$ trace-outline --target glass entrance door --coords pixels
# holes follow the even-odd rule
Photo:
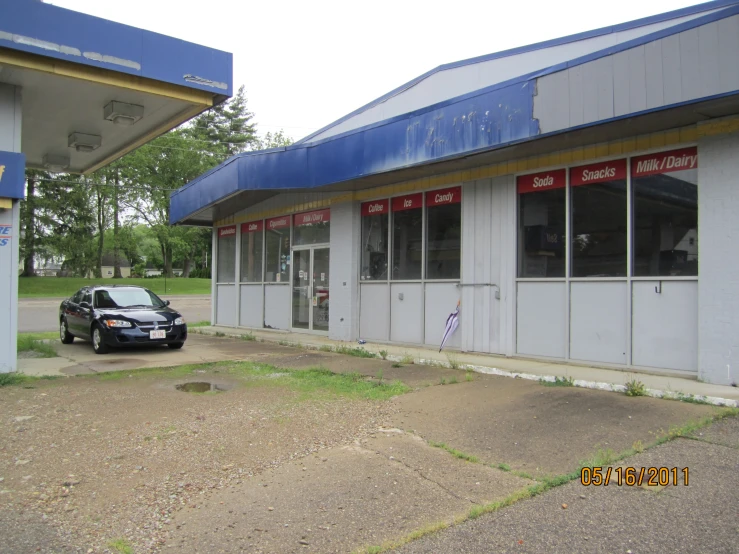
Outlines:
[[[314,331],[329,332],[329,269],[330,251],[328,247],[309,247],[304,249],[293,249],[293,259],[292,268],[293,274],[292,325],[293,329],[302,329]]]

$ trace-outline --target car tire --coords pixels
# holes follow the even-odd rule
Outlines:
[[[109,349],[108,345],[104,341],[101,329],[99,325],[94,325],[92,329],[91,336],[92,343],[94,352],[97,354],[104,354],[108,353]]]
[[[71,344],[74,340],[74,336],[69,333],[68,326],[66,319],[62,318],[60,321],[60,339],[63,344]]]
[[[175,350],[180,349],[184,346],[184,342],[177,342],[175,343],[169,343],[168,346],[170,349],[174,349]]]

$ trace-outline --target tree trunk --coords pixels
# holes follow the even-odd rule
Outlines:
[[[33,178],[29,178],[27,184],[26,210],[25,233],[24,242],[25,248],[25,252],[22,277],[36,277],[35,266],[35,190],[36,183]]]
[[[122,278],[120,262],[119,247],[118,237],[119,233],[119,200],[118,196],[119,178],[119,173],[116,168],[115,179],[115,184],[113,200],[114,226],[114,271],[113,278],[118,279]]]
[[[98,186],[97,191],[97,213],[98,235],[98,242],[96,262],[95,275],[96,278],[102,278],[102,261],[104,245],[104,227],[105,229],[104,198],[102,192]]]
[[[169,278],[173,278],[172,263],[172,246],[168,243],[165,248],[165,257],[164,262],[165,268],[164,266],[165,275]]]
[[[184,260],[182,278],[189,278],[192,268],[192,261],[196,254],[196,248],[194,244],[192,248]]]

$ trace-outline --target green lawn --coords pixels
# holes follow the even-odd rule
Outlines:
[[[19,294],[20,298],[37,297],[69,297],[82,287],[87,285],[104,284],[136,285],[145,287],[159,295],[211,294],[211,279],[175,278],[166,280],[166,293],[165,289],[165,280],[161,278],[139,279],[135,278],[119,279],[94,279],[74,278],[40,277],[26,278],[20,277],[19,282]]]

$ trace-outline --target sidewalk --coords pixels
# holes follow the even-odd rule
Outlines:
[[[369,343],[360,346],[371,353],[387,352],[386,359],[398,362],[411,357],[414,363],[468,369],[481,373],[533,380],[542,379],[552,381],[557,377],[573,379],[575,386],[620,392],[624,392],[624,384],[633,379],[640,381],[647,387],[649,395],[654,397],[693,398],[717,405],[739,407],[739,388],[699,382],[693,377],[674,372],[651,374],[640,371],[628,371],[510,357],[449,351],[439,353],[435,348]],[[301,347],[313,350],[332,348],[359,348],[359,344],[333,340],[319,335],[281,331],[246,329],[216,326],[193,328],[192,333],[211,335],[218,333],[233,337],[252,335],[261,341]]]

